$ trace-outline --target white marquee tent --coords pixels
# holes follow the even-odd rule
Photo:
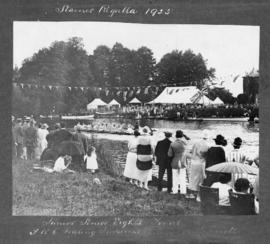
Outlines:
[[[112,106],[119,106],[120,108],[120,103],[118,102],[114,99],[107,105]]]
[[[132,99],[129,103],[130,104],[141,104],[142,102],[138,99],[136,97]]]
[[[99,98],[95,98],[94,100],[87,105],[87,110],[96,109],[99,107],[105,106],[109,105],[103,101]]]
[[[198,89],[196,86],[189,86],[185,87],[166,87],[160,95],[152,101],[148,103],[151,104],[159,103],[162,104],[185,104],[192,103],[191,98],[200,91]]]
[[[200,100],[195,103],[200,104],[202,104],[207,106],[208,105],[212,105],[214,101],[213,101],[204,95],[199,99]]]
[[[221,105],[225,103],[218,97],[213,101],[212,100],[212,104],[215,105]]]

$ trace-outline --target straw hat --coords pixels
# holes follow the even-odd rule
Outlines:
[[[149,127],[148,126],[144,126],[142,129],[142,134],[151,134],[151,131]]]
[[[202,131],[202,138],[205,139],[209,139],[210,135],[209,137],[209,131],[205,129],[205,130]]]

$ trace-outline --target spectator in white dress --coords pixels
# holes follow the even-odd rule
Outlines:
[[[58,157],[56,161],[55,162],[53,170],[55,172],[61,173],[66,171],[71,172],[75,172],[73,171],[68,169],[68,167],[71,163],[72,159],[71,156],[67,155],[63,156]]]
[[[222,206],[230,206],[229,192],[232,188],[229,183],[231,180],[231,174],[227,173],[226,173],[220,175],[219,182],[217,182],[213,183],[211,187],[219,189],[219,205]]]
[[[136,164],[137,158],[137,153],[138,137],[140,134],[136,129],[134,132],[134,137],[132,138],[131,139],[128,144],[128,150],[125,167],[123,175],[128,178],[129,178],[129,182],[132,184],[134,184],[138,185],[137,179],[138,171]]]
[[[93,146],[89,148],[87,153],[84,157],[84,159],[86,164],[86,168],[89,172],[89,170],[93,173],[95,173],[98,168],[97,158],[96,154],[96,150]]]
[[[206,154],[209,148],[207,141],[208,137],[208,132],[204,130],[202,138],[200,141],[194,143],[190,155],[191,164],[190,165],[190,172],[188,189],[193,192],[196,196],[196,200],[200,202],[199,190],[199,186],[203,183],[203,181],[206,177],[205,172]],[[188,198],[195,198],[194,194],[192,194],[185,196]]]

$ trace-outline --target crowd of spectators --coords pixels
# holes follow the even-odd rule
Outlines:
[[[210,106],[206,106],[194,104],[188,104],[184,105],[180,104],[178,105],[155,105],[133,106],[129,105],[121,107],[117,111],[117,113],[123,116],[129,117],[146,118],[160,118],[177,119],[184,120],[190,118],[207,118],[211,117],[224,118],[232,118],[249,117],[252,122],[255,118],[259,118],[258,107],[257,105],[230,105]]]

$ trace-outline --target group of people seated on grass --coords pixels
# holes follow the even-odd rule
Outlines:
[[[98,168],[97,158],[96,156],[95,147],[91,146],[86,136],[82,134],[77,129],[73,132],[65,128],[65,123],[57,123],[49,128],[47,124],[35,121],[33,117],[16,118],[12,117],[13,152],[14,159],[15,158],[26,160],[31,160],[34,162],[37,169],[42,169],[48,172],[64,172],[87,171],[94,173]]]
[[[75,170],[71,170],[70,167],[70,166],[72,163],[72,156],[71,156],[67,154],[60,154],[54,163],[54,164],[53,168],[49,168],[45,166],[43,166],[43,170],[50,173],[54,172],[63,173],[75,173]],[[94,174],[98,168],[97,158],[96,154],[95,150],[96,151],[95,147],[91,146],[83,157],[85,166],[82,168],[86,168],[86,171],[90,172]]]
[[[254,183],[259,181],[255,180],[255,176],[251,176],[246,174],[226,174],[226,176],[218,172],[208,172],[206,169],[211,166],[225,162],[229,163],[234,162],[245,164],[258,168],[258,158],[253,159],[249,158],[241,148],[242,140],[239,136],[235,138],[232,147],[229,147],[227,141],[222,135],[218,135],[213,139],[215,144],[209,142],[209,134],[206,130],[201,132],[201,139],[191,144],[190,138],[184,134],[182,130],[177,130],[175,134],[175,139],[171,140],[172,132],[165,132],[165,139],[159,141],[155,144],[152,139],[149,131],[144,128],[141,134],[136,130],[133,137],[128,144],[128,150],[125,167],[123,175],[128,178],[130,183],[149,191],[148,182],[152,180],[152,171],[154,164],[158,165],[159,170],[158,175],[157,190],[162,192],[163,186],[163,180],[165,172],[167,171],[167,192],[171,194],[177,194],[179,193],[189,199],[195,199],[200,203],[200,186],[206,186],[220,189],[220,205],[225,201],[224,197],[226,194],[226,204],[228,204],[229,189],[233,189],[244,193],[248,189],[244,188],[253,184],[253,189],[257,188]],[[256,205],[258,210],[258,197],[256,197]]]

